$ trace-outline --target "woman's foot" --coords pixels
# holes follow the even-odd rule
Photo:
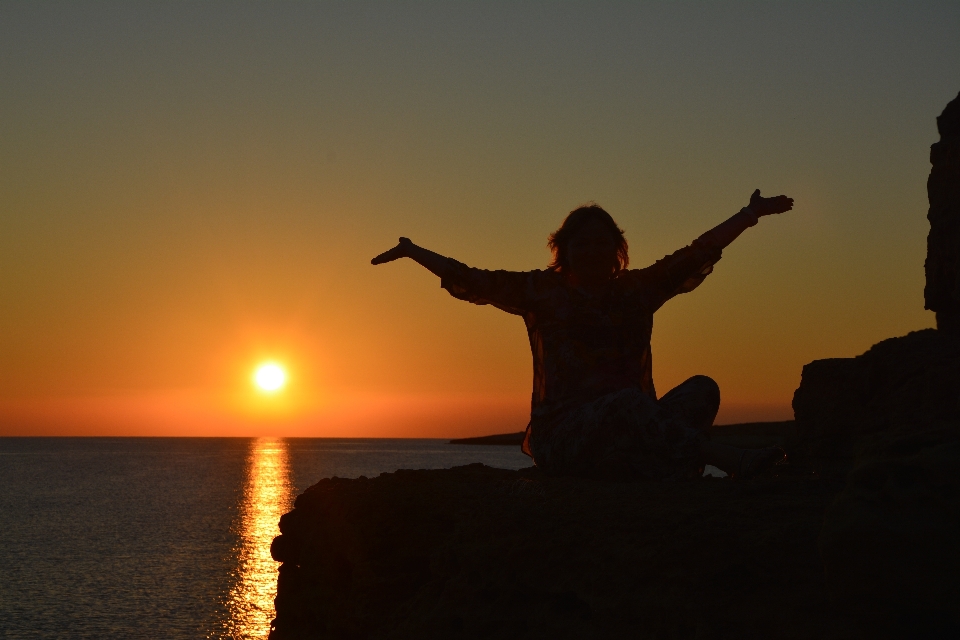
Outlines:
[[[746,449],[741,453],[737,471],[732,475],[736,478],[745,479],[750,479],[775,466],[787,457],[781,447],[770,447],[760,449]]]

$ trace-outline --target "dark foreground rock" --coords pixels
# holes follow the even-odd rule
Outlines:
[[[804,366],[800,385],[794,396],[793,403],[801,452],[837,462],[836,467],[845,474],[851,467],[859,447],[871,437],[893,429],[922,430],[939,421],[960,420],[960,337],[933,328],[880,342],[859,357],[818,360]]]
[[[960,380],[960,97],[949,103],[937,121],[941,140],[930,147],[932,168],[928,181],[930,231],[927,242],[925,307],[936,312],[938,330],[920,331],[879,343],[858,358],[819,360],[804,367],[801,385],[794,396],[798,454],[821,460],[820,466],[835,475],[850,470],[844,489],[825,513],[820,545],[828,596],[836,608],[856,614],[866,637],[960,638]]]
[[[815,361],[805,366],[794,400],[797,440],[793,452],[826,479],[840,479],[846,486],[825,513],[820,544],[828,596],[833,605],[856,616],[866,637],[960,637],[960,475],[960,336],[931,328],[881,342],[859,357]]]
[[[448,470],[402,471],[372,479],[325,479],[298,497],[295,509],[281,520],[282,535],[274,541],[273,556],[282,562],[278,585],[276,627],[270,638],[646,638],[790,638],[857,637],[855,618],[829,606],[817,544],[825,506],[834,498],[828,484],[803,476],[767,477],[747,484],[718,478],[686,483],[616,484],[538,476],[533,470],[514,472],[475,465]]]
[[[960,456],[960,422],[944,422],[920,428],[910,424],[878,434],[863,446],[844,490],[826,511],[820,542],[828,595],[837,608],[856,614],[866,637],[939,638],[960,638]]]

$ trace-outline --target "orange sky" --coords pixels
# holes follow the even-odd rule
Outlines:
[[[414,4],[209,4],[70,5],[5,3],[0,11],[0,435],[161,435],[454,436],[520,430],[526,423],[532,369],[522,319],[452,299],[433,276],[411,263],[371,267],[368,260],[406,234],[419,244],[480,268],[535,269],[547,264],[546,237],[575,205],[593,199],[609,210],[628,234],[632,266],[646,266],[739,210],[756,187],[796,198],[794,212],[762,222],[730,247],[704,286],[657,312],[653,342],[655,380],[661,393],[693,374],[709,374],[722,385],[721,422],[787,418],[803,364],[817,358],[854,356],[881,339],[934,325],[922,299],[928,150],[937,137],[934,119],[960,88],[960,6],[951,2],[834,6],[826,3],[664,4]],[[255,364],[269,358],[287,363],[291,383],[281,395],[261,398],[249,383]]]

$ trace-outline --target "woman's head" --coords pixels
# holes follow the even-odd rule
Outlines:
[[[561,225],[548,239],[548,246],[555,256],[548,268],[560,273],[566,274],[571,272],[590,279],[609,278],[628,266],[628,246],[623,231],[606,211],[594,203],[588,203],[570,212]]]

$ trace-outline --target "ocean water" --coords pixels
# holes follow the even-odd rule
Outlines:
[[[519,469],[531,463],[516,447],[450,445],[441,440],[101,438],[0,438],[0,638],[262,638],[269,634],[278,565],[268,551],[280,516],[289,510],[296,495],[323,477],[373,476],[401,468],[445,468],[476,462],[502,468]]]

